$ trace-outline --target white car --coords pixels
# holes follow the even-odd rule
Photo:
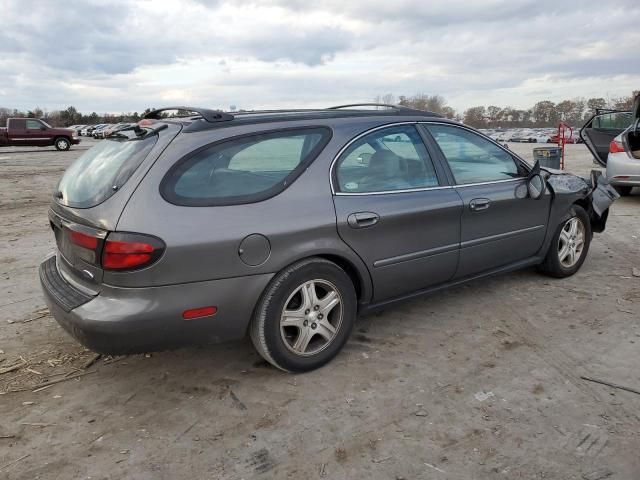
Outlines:
[[[621,196],[626,196],[631,194],[634,187],[640,187],[640,93],[635,98],[632,111],[599,110],[594,116],[590,118],[580,131],[580,137],[594,156],[594,160],[606,169],[606,176],[609,183],[614,186]]]
[[[640,131],[636,131],[633,125],[624,132],[613,139],[610,144],[608,158],[606,168],[606,176],[610,184],[613,185],[621,196],[626,196],[630,195],[634,187],[640,187]]]

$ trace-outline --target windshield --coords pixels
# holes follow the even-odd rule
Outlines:
[[[40,120],[40,122],[44,125],[49,128],[53,128],[53,127],[43,120]]]
[[[117,136],[109,137],[87,151],[81,156],[67,169],[58,186],[55,196],[61,204],[76,208],[90,208],[103,202],[121,188],[146,157],[155,144],[158,138],[157,134],[138,137],[134,130],[118,132]]]

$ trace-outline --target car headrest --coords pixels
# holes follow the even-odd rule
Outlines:
[[[403,171],[401,159],[391,151],[387,150],[382,150],[374,153],[369,160],[369,170],[378,174],[383,174],[387,176],[399,175]]]

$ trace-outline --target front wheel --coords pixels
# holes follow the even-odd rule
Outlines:
[[[55,140],[54,144],[57,150],[61,151],[65,151],[70,149],[71,144],[69,140],[63,137],[60,137]]]
[[[558,227],[552,241],[544,261],[539,267],[542,272],[557,278],[562,278],[570,276],[577,272],[583,264],[588,252],[592,235],[590,220],[585,210],[578,205],[574,205]]]
[[[356,318],[357,304],[355,289],[350,277],[337,264],[321,258],[310,258],[296,263],[275,276],[259,301],[250,328],[251,339],[256,349],[263,358],[278,368],[290,372],[306,372],[320,367],[335,357],[346,343]]]

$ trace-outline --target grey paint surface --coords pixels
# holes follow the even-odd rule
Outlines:
[[[461,219],[461,247],[460,264],[455,277],[462,277],[534,256],[541,248],[544,240],[551,201],[551,196],[548,192],[542,199],[520,198],[516,195],[516,189],[525,183],[524,179],[520,180],[473,186],[464,186],[455,188],[465,203]],[[475,211],[470,208],[470,203],[476,199],[486,199],[490,201],[489,207],[484,210]]]
[[[563,176],[563,180],[550,180],[550,190],[540,201],[520,197],[523,180],[454,187],[448,166],[427,135],[424,139],[440,175],[445,175],[444,188],[356,196],[332,195],[330,170],[338,153],[355,137],[371,129],[399,123],[425,123],[425,117],[397,117],[381,116],[275,122],[233,126],[180,134],[175,124],[161,133],[158,144],[121,191],[97,207],[80,211],[54,206],[55,211],[73,219],[111,230],[153,235],[165,241],[166,249],[159,261],[145,269],[129,272],[104,271],[99,296],[62,320],[106,333],[131,328],[131,351],[137,342],[149,349],[148,332],[178,329],[185,324],[179,314],[185,309],[214,304],[220,309],[218,319],[225,318],[233,324],[210,322],[196,337],[219,341],[244,336],[254,306],[271,276],[299,259],[320,255],[337,261],[351,273],[358,287],[361,310],[465,279],[504,271],[540,262],[559,221],[576,200],[586,200],[591,187],[576,177]],[[161,197],[158,185],[175,162],[193,150],[226,138],[250,133],[302,126],[329,126],[333,132],[332,139],[311,165],[283,192],[267,200],[246,205],[191,207],[173,205]],[[262,237],[268,240],[270,250],[267,255],[262,246],[250,255],[265,261],[242,260],[243,239]],[[379,220],[369,228],[352,228],[348,216],[360,212],[374,212]],[[480,212],[471,211],[469,205],[476,199],[489,199],[491,207]],[[456,124],[435,118],[434,122]]]

